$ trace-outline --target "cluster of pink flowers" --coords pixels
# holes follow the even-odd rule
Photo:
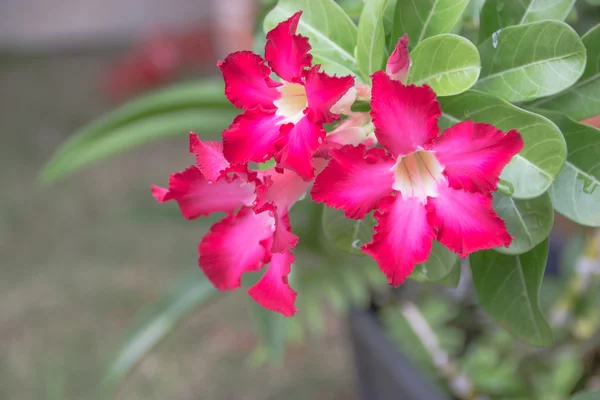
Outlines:
[[[223,133],[223,143],[201,141],[192,132],[189,148],[197,163],[182,172],[171,175],[167,189],[153,186],[153,195],[160,202],[176,200],[185,219],[193,219],[216,212],[226,212],[226,217],[213,226],[199,244],[199,266],[218,290],[233,290],[240,286],[242,273],[268,267],[261,279],[247,291],[262,306],[287,316],[294,315],[296,294],[289,285],[288,279],[298,238],[291,230],[288,211],[309,189],[313,200],[343,211],[348,218],[361,219],[374,210],[377,223],[372,241],[362,246],[362,251],[374,258],[391,285],[397,286],[405,280],[417,264],[427,261],[434,238],[462,257],[479,250],[510,245],[512,239],[503,222],[492,208],[492,192],[496,190],[502,168],[524,147],[521,137],[515,130],[505,133],[490,125],[468,121],[457,124],[440,134],[437,123],[442,111],[430,86],[405,85],[410,64],[407,36],[400,39],[387,64],[386,70],[372,74],[372,87],[355,81],[353,76],[332,77],[313,64],[308,39],[296,33],[301,11],[268,32],[264,58],[247,50],[234,53],[218,64],[225,80],[225,95],[242,112]],[[357,100],[370,101],[371,113],[351,111],[351,106]],[[248,163],[261,163],[275,159],[275,166],[265,170],[252,170]],[[323,126],[341,119],[336,128],[328,133]],[[271,79],[273,73],[282,80]]]

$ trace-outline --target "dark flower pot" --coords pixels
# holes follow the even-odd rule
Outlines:
[[[384,333],[383,329],[372,312],[355,310],[351,312],[349,319],[350,330],[360,390],[363,400],[449,400],[430,381],[413,367],[407,358],[402,355]]]

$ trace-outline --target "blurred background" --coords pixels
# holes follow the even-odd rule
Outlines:
[[[216,61],[235,49],[251,48],[256,6],[251,0],[45,0],[0,0],[0,182],[0,399],[92,399],[108,365],[138,311],[167,293],[186,271],[196,271],[196,244],[214,220],[184,221],[173,207],[159,207],[150,195],[150,183],[165,184],[170,172],[183,169],[194,161],[187,154],[187,135],[158,141],[74,174],[47,188],[35,181],[40,169],[70,134],[104,112],[153,87],[184,78],[219,75]],[[245,291],[237,291],[196,312],[141,363],[119,392],[120,399],[352,399],[355,391],[351,357],[342,323],[336,319],[328,320],[324,335],[315,337],[311,346],[293,346],[282,367],[255,366],[252,359],[255,339]]]

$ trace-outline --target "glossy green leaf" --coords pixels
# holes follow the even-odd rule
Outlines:
[[[497,32],[478,46],[481,57],[482,68],[480,78],[474,88],[497,96],[512,102],[527,101],[555,94],[573,85],[582,76],[586,62],[586,51],[582,41],[574,30],[565,23],[557,21],[543,21],[504,28]]]
[[[539,197],[531,199],[520,200],[509,197],[496,192],[494,194],[493,205],[495,210],[505,223],[509,233],[514,239],[509,247],[498,247],[495,250],[503,254],[514,255],[525,253],[539,244],[548,237],[553,226],[554,212],[550,196],[547,192]]]
[[[462,268],[460,259],[458,259],[452,267],[448,275],[439,281],[437,282],[441,285],[452,288],[456,288],[460,281]]]
[[[596,227],[600,226],[600,130],[588,125],[579,123],[557,112],[544,110],[535,110],[554,122],[561,130],[565,138],[568,150],[566,163],[549,190],[556,211],[580,224]]]
[[[417,85],[429,84],[439,96],[448,96],[462,93],[474,85],[479,76],[481,67],[479,54],[477,48],[468,40],[460,36],[452,34],[444,34],[428,38],[419,43],[410,54],[412,63],[408,79],[409,83]]]
[[[600,25],[597,25],[583,36],[582,39],[587,51],[587,64],[584,73],[576,84],[553,96],[538,100],[533,105],[537,107],[559,111],[576,120],[582,120],[600,114]]]
[[[336,2],[332,0],[279,0],[276,5],[266,16],[264,22],[264,29],[266,33],[275,27],[278,23],[287,19],[301,9],[303,13],[299,21],[298,32],[308,37],[312,48],[311,52],[314,63],[322,64],[324,69],[330,73],[346,74],[351,72],[359,76],[359,71],[354,54],[357,36],[357,29],[355,24]]]
[[[448,249],[437,241],[434,240],[431,252],[428,259],[425,263],[416,265],[410,277],[413,279],[421,281],[437,282],[442,280],[448,276],[459,259],[458,255]]]
[[[322,225],[325,236],[335,244],[341,250],[354,254],[359,255],[363,254],[360,248],[363,244],[370,242],[373,235],[373,228],[375,225],[375,219],[369,214],[362,220],[358,220],[348,219],[341,210],[325,207],[322,216]]]
[[[548,239],[529,252],[516,256],[503,255],[495,251],[483,251],[472,254],[470,260],[474,284],[481,306],[496,322],[516,338],[534,346],[547,346],[553,343],[552,332],[539,306],[539,294],[548,255]]]
[[[384,30],[386,37],[386,41],[387,45],[390,50],[394,48],[397,41],[396,37],[396,42],[390,43],[393,33],[394,20],[396,4],[397,4],[397,0],[389,0],[384,10],[383,19],[382,23],[383,23]]]
[[[600,391],[587,391],[585,392],[580,392],[570,399],[572,400],[596,400],[600,399]]]
[[[493,33],[509,26],[518,25],[545,20],[555,20],[564,21],[569,14],[576,0],[487,0],[482,9],[480,19],[480,41],[491,37]]]
[[[358,25],[358,31],[356,55],[358,65],[364,76],[369,76],[374,72],[383,68],[386,55],[385,46],[385,36],[383,24],[383,13],[389,0],[374,0],[366,2],[360,17]]]
[[[397,0],[394,18],[394,22],[392,40],[390,44],[393,46],[399,37],[408,32],[409,37],[409,45],[411,49],[426,38],[445,33],[451,32],[453,28],[459,21],[465,9],[469,3],[469,0]]]
[[[200,307],[218,293],[218,292],[200,271],[196,270],[180,282],[167,297],[159,301],[142,314],[138,322],[131,330],[109,366],[104,377],[102,389],[104,398],[110,399],[118,385],[134,368],[144,356],[173,330],[177,323],[181,321],[188,313]]]
[[[89,164],[114,155],[151,141],[177,135],[187,135],[191,131],[201,134],[210,134],[215,137],[232,121],[236,114],[235,110],[217,109],[212,110],[206,109],[186,110],[161,113],[144,117],[127,124],[119,126],[90,141],[80,140],[68,144],[68,151],[59,152],[41,172],[40,179],[43,183],[50,183]]]
[[[500,177],[499,190],[512,197],[523,199],[538,197],[547,190],[563,166],[566,156],[566,147],[564,139],[557,127],[550,121],[544,117],[519,108],[491,95],[471,90],[456,96],[440,98],[443,114],[440,120],[440,127],[446,128],[460,121],[468,120],[489,123],[506,132],[517,128],[524,141],[524,148],[505,168]]]

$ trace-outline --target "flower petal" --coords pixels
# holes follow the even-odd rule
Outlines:
[[[429,224],[427,218],[427,211],[422,203],[416,198],[403,199],[398,192],[396,196],[388,196],[382,200],[379,209],[375,214],[378,224],[375,228],[375,234],[372,241],[362,246],[362,251],[374,258],[382,271],[386,276],[390,285],[397,286],[404,282],[413,270],[416,264],[424,262],[428,259],[430,253],[435,232]]]
[[[306,193],[311,183],[301,178],[296,172],[289,170],[283,170],[279,173],[276,168],[272,168],[263,172],[262,176],[268,176],[269,184],[259,188],[259,201],[261,202],[274,204],[277,208],[281,208],[286,213],[292,205],[301,197]]]
[[[331,151],[331,159],[327,167],[317,177],[311,193],[313,200],[317,202],[323,202],[328,206],[338,209],[342,209],[348,218],[363,219],[367,213],[377,207],[381,199],[391,193],[394,180],[393,174],[390,170],[396,161],[382,149],[374,148],[367,151],[364,145],[355,146],[347,145],[339,149]]]
[[[284,80],[290,82],[299,82],[305,68],[310,67],[312,62],[312,56],[308,53],[311,48],[308,38],[296,33],[298,23],[303,11],[298,11],[288,19],[280,23],[273,29],[267,33],[266,37],[267,41],[265,47],[265,58],[274,72]]]
[[[332,107],[346,94],[350,92],[348,109],[354,101],[355,96],[351,95],[357,91],[353,88],[354,82],[354,78],[350,75],[341,77],[330,76],[324,72],[320,71],[318,66],[313,66],[307,73],[305,87],[308,104],[308,109],[307,114],[312,121],[323,123],[328,123],[337,120],[340,116],[331,111]]]
[[[427,209],[431,212],[430,221],[437,230],[437,237],[438,241],[462,257],[479,250],[488,249],[500,246],[509,246],[512,240],[506,229],[504,222],[498,216],[492,206],[492,194],[471,193],[463,190],[457,190],[442,184],[438,188],[438,197],[428,199]]]
[[[321,124],[314,123],[305,116],[295,124],[286,124],[281,126],[281,136],[276,145],[279,150],[275,157],[279,167],[290,169],[296,172],[305,180],[311,180],[314,176],[314,169],[311,162],[313,155],[325,138],[326,133]]]
[[[204,237],[198,246],[199,256],[199,266],[215,287],[221,290],[232,290],[240,286],[243,272],[259,270],[268,260],[270,255],[267,249],[270,245],[270,240],[273,230],[273,219],[268,212],[256,214],[249,208],[244,208],[236,215],[230,215],[212,226],[210,230]]]
[[[428,86],[405,85],[400,82],[392,80],[382,71],[378,71],[372,77],[373,86],[372,91],[371,112],[377,138],[382,145],[396,156],[400,156],[412,153],[418,148],[438,136],[439,131],[437,122],[441,112],[439,103],[436,99],[434,91]]]
[[[457,124],[444,131],[441,136],[425,147],[435,152],[436,157],[444,167],[444,174],[448,179],[451,186],[456,189],[462,188],[471,192],[475,191],[488,192],[496,190],[500,174],[505,166],[523,147],[523,141],[519,133],[514,130],[506,134],[491,125],[466,121]]]
[[[269,77],[271,70],[264,64],[264,60],[260,56],[249,51],[240,51],[231,54],[226,57],[224,61],[217,64],[222,72],[225,83],[225,95],[232,104],[238,108],[246,110],[258,107],[265,109],[275,109],[273,102],[281,96],[276,87],[282,85]]]
[[[195,154],[197,167],[210,183],[216,181],[222,174],[222,173],[227,171],[230,166],[229,162],[225,158],[223,154],[223,147],[221,142],[211,142],[213,141],[202,142],[195,133],[191,132],[189,138],[189,152]]]
[[[288,282],[288,276],[291,270],[291,265],[295,259],[291,252],[287,251],[280,254],[273,254],[270,263],[266,272],[258,282],[248,290],[249,295],[260,305],[270,310],[281,313],[285,316],[293,316],[297,310],[294,305],[296,298],[296,292],[291,289]]]
[[[277,123],[283,118],[273,113],[256,110],[249,110],[235,118],[229,129],[223,131],[223,151],[226,159],[233,164],[244,164],[250,161],[259,162],[263,162],[273,157],[276,151],[275,144],[276,140],[280,137],[280,125]]]
[[[391,79],[405,83],[408,77],[411,61],[408,49],[408,43],[409,41],[408,34],[404,34],[398,41],[394,50],[388,59],[386,67],[386,73]]]
[[[171,200],[175,200],[178,204],[182,215],[187,219],[193,219],[216,212],[232,212],[239,207],[252,205],[256,197],[254,184],[245,181],[237,176],[229,177],[224,177],[213,183],[208,182],[197,167],[193,166],[181,172],[172,174],[169,180],[169,191],[153,185],[152,193],[159,203]]]

